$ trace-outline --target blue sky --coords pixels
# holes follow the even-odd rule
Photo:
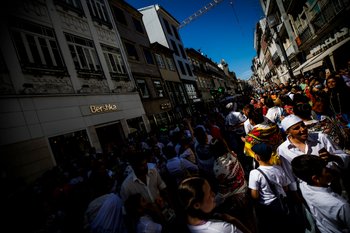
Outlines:
[[[239,79],[247,79],[251,76],[251,72],[250,68],[252,64],[252,60],[256,53],[253,46],[254,30],[256,23],[263,17],[263,13],[260,4],[259,0],[223,0],[222,2],[210,10],[179,30],[179,32],[185,47],[190,48],[199,49],[215,62],[219,63],[223,58],[229,65],[230,71],[234,71]],[[165,9],[177,19],[180,23],[185,19],[212,1],[213,0],[125,0],[131,5],[136,8],[144,7],[149,5],[158,4]]]

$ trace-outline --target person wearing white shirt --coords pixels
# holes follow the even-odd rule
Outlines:
[[[286,177],[282,168],[277,165],[272,165],[269,163],[272,153],[272,148],[264,143],[260,143],[253,146],[252,150],[255,154],[255,158],[259,163],[258,169],[250,171],[248,187],[251,189],[251,197],[257,201],[256,208],[256,213],[259,232],[263,233],[280,232],[297,232],[292,227],[291,220],[288,215],[288,208],[280,202],[280,200],[286,198],[286,193],[287,187],[290,183],[290,180]],[[270,222],[272,218],[274,222]]]
[[[249,113],[252,111],[254,111],[254,106],[252,104],[248,104],[244,106],[242,110],[243,114],[247,117],[247,119],[244,123],[244,129],[246,134],[247,134],[252,130],[254,126],[251,124],[248,118]]]
[[[283,128],[287,134],[287,139],[277,148],[277,152],[280,157],[281,161],[281,165],[285,172],[288,177],[292,182],[289,188],[293,191],[297,191],[297,186],[296,181],[294,175],[292,171],[291,164],[292,159],[303,154],[315,155],[319,156],[328,162],[328,166],[336,170],[347,168],[349,163],[350,156],[340,149],[332,142],[328,135],[320,132],[308,132],[307,128],[301,118],[294,115],[289,115],[283,119],[281,123]]]
[[[244,144],[241,140],[241,136],[245,136],[244,122],[248,119],[243,113],[234,111],[232,109],[232,105],[231,107],[229,103],[226,107],[227,109],[231,110],[227,115],[225,119],[225,124],[227,135],[226,140],[231,150],[235,151],[238,155],[240,157],[244,157],[243,149],[244,145]]]
[[[330,169],[326,167],[326,162],[317,156],[311,155],[302,155],[292,160],[291,162],[294,173],[301,181],[299,186],[303,197],[306,202],[308,207],[316,222],[316,226],[321,233],[335,233],[350,232],[350,205],[345,199],[331,190],[329,186],[333,179]]]
[[[166,156],[167,157],[167,161],[166,165],[168,172],[170,175],[176,182],[178,185],[186,176],[187,175],[197,173],[198,173],[198,166],[186,159],[181,157],[177,156],[174,148],[170,146],[168,146],[164,148],[165,157]]]
[[[185,213],[185,217],[187,225],[191,233],[234,233],[246,233],[251,232],[240,221],[233,217],[224,214],[219,217],[227,220],[226,221],[215,219],[211,216],[212,212],[216,206],[215,199],[215,195],[211,188],[211,187],[207,180],[199,177],[191,177],[181,182],[178,189],[178,195],[180,202],[181,207]]]
[[[141,153],[129,154],[130,163],[133,171],[129,174],[127,178],[123,181],[120,192],[120,196],[124,202],[129,196],[133,194],[140,193],[145,199],[149,203],[154,203],[163,196],[166,189],[166,185],[155,168],[151,169],[148,168],[147,160],[145,154]]]
[[[283,108],[282,108],[278,106],[274,106],[270,108],[269,108],[265,116],[266,117],[271,121],[274,123],[279,124],[280,126],[281,119],[282,121],[283,113]]]

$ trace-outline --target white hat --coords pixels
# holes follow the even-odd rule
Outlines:
[[[226,105],[226,109],[229,109],[233,107],[233,103],[231,102]]]
[[[297,116],[293,114],[286,116],[281,122],[282,127],[284,131],[286,131],[292,126],[300,122],[302,122],[302,119]]]

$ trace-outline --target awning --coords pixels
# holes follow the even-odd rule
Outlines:
[[[343,45],[347,43],[350,39],[350,37],[336,44],[329,48],[318,56],[312,61],[307,64],[304,69],[302,69],[303,72],[311,70],[320,66],[323,64],[323,59],[327,56],[334,52],[335,50],[339,48]]]
[[[297,68],[293,70],[293,74],[296,75],[303,73],[301,72],[304,71],[303,68],[312,62],[322,54],[319,54],[315,56],[310,58],[310,59],[307,60]]]
[[[306,72],[314,69],[323,65],[323,60],[322,60],[315,62],[311,62],[312,64],[309,63],[303,70],[303,72]]]

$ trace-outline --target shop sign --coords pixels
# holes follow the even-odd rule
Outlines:
[[[331,46],[343,40],[344,39],[348,38],[349,34],[349,28],[345,27],[339,31],[334,34],[333,37],[329,37],[328,39],[324,41],[324,43],[317,46],[310,50],[310,54],[315,55],[319,54],[319,53],[323,52]]]
[[[110,112],[117,111],[118,109],[116,105],[117,104],[104,104],[100,105],[91,105],[89,106],[90,110],[90,112],[94,114],[99,113]]]

